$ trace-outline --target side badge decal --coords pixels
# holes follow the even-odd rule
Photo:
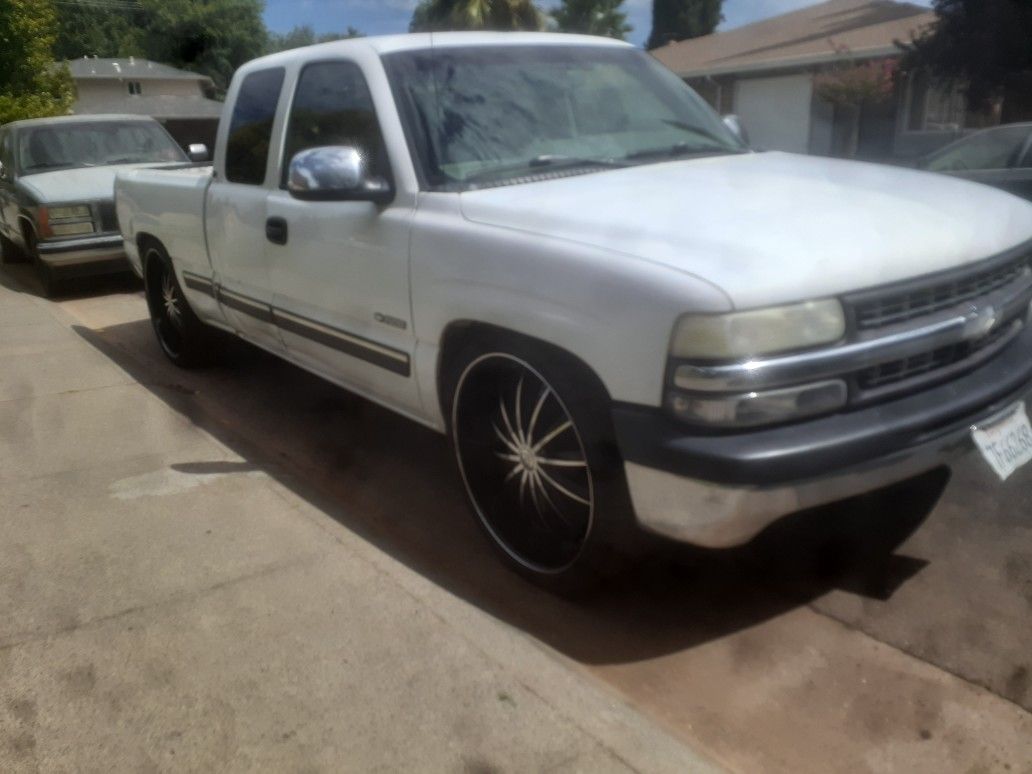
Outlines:
[[[377,312],[374,314],[374,318],[377,322],[403,330],[407,329],[407,323],[405,320]]]

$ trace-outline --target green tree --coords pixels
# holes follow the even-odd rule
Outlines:
[[[711,34],[723,19],[722,10],[723,0],[653,0],[653,27],[645,48],[652,49],[674,42]]]
[[[1010,107],[1013,113],[1015,103],[1024,105],[1026,115],[1032,114],[1032,98],[1028,95],[1032,88],[1032,2],[1028,0],[980,0],[976,3],[966,0],[934,0],[934,8],[938,18],[936,24],[903,48],[907,51],[902,65],[908,70],[925,68],[942,80],[959,85],[965,90],[972,109],[984,108],[999,97],[1006,97],[1005,110]]]
[[[123,8],[115,10],[112,6],[63,2],[60,7],[58,36],[54,46],[54,56],[57,61],[77,59],[85,56],[109,58],[113,57],[144,56],[142,37],[146,19],[141,7],[134,11]]]
[[[627,15],[620,10],[624,0],[562,0],[561,5],[551,11],[551,15],[555,20],[560,31],[612,37],[622,40],[634,29],[627,22]]]
[[[225,88],[235,70],[244,63],[263,54],[266,49],[267,33],[262,17],[264,0],[139,0],[148,17],[144,41],[147,58],[210,76],[218,88]]]
[[[524,30],[540,30],[544,28],[544,16],[531,0],[422,0],[415,10],[410,25],[410,32],[453,30],[496,30],[501,31]]]
[[[85,55],[113,57],[134,55],[201,73],[211,77],[219,88],[225,87],[235,69],[245,62],[265,53],[267,46],[267,33],[262,17],[264,0],[122,0],[123,7],[114,9],[111,2],[61,0],[61,26],[56,54],[61,58],[75,58]]]
[[[66,67],[54,67],[53,47],[57,34],[57,20],[51,0],[0,0],[0,124],[15,120],[64,114],[68,112],[74,97],[72,82]]]
[[[286,33],[269,32],[268,52],[271,53],[293,49],[315,44],[359,37],[364,37],[363,33],[354,27],[349,25],[344,33],[322,33],[317,35],[311,26],[307,25],[296,26]]]

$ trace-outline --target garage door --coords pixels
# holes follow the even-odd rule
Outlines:
[[[812,90],[812,78],[808,75],[747,79],[737,81],[735,95],[735,110],[749,134],[753,146],[760,149],[806,153],[809,145]]]

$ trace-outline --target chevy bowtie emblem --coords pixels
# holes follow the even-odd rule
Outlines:
[[[994,306],[979,307],[972,305],[971,310],[967,316],[965,328],[965,339],[980,339],[990,334],[995,328],[999,321],[998,313]]]

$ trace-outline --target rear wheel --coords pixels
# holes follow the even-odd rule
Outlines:
[[[533,581],[559,592],[583,591],[622,568],[637,546],[629,497],[612,435],[607,396],[563,357],[515,342],[504,350],[475,349],[465,357],[455,385],[451,416],[452,439],[461,476],[479,524],[510,566]]]
[[[168,257],[160,247],[153,245],[146,248],[144,255],[146,295],[153,327],[162,351],[177,366],[188,368],[207,364],[211,361],[213,352],[211,330],[200,321],[189,306]]]

